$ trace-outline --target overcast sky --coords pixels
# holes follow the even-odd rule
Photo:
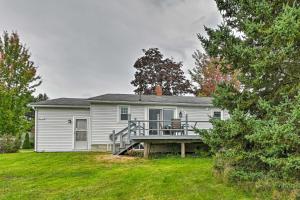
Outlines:
[[[132,93],[133,88],[130,84],[134,74],[133,64],[138,57],[142,55],[141,49],[153,47],[159,48],[165,56],[173,57],[175,61],[183,61],[184,71],[193,67],[192,53],[196,49],[201,49],[201,45],[195,34],[204,32],[204,25],[214,27],[221,21],[219,13],[213,0],[42,0],[0,0],[0,31],[18,31],[22,41],[28,46],[32,55],[32,59],[38,67],[38,73],[42,76],[43,82],[36,92],[47,93],[51,98],[64,97],[89,97],[107,93]]]

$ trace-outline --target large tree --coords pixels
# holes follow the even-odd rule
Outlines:
[[[193,93],[197,96],[212,96],[216,89],[219,84],[224,83],[232,83],[236,89],[240,89],[240,84],[238,80],[237,79],[238,72],[236,70],[233,74],[231,73],[223,73],[220,68],[222,67],[217,63],[219,63],[219,59],[215,58],[211,58],[205,54],[200,52],[199,50],[196,50],[192,56],[195,60],[195,67],[189,71],[193,85]]]
[[[288,92],[295,95],[298,92],[300,79],[299,34],[300,23],[299,22],[299,2],[282,0],[274,1],[254,1],[248,0],[244,1],[222,0],[216,0],[217,5],[223,17],[224,21],[217,29],[205,28],[209,38],[199,35],[198,36],[209,56],[214,57],[221,58],[222,71],[227,72],[240,71],[239,79],[243,87],[243,91],[234,90],[232,87],[224,85],[219,88],[219,93],[223,95],[217,95],[216,102],[218,105],[231,110],[239,106],[239,108],[255,114],[257,108],[256,104],[259,97],[278,103],[280,102],[281,98],[279,94]],[[227,101],[234,101],[234,104]],[[226,67],[230,64],[231,68]],[[243,105],[240,104],[243,100]]]
[[[140,93],[148,95],[151,94],[155,94],[155,88],[158,84],[162,87],[163,95],[179,95],[189,93],[191,92],[191,87],[190,83],[186,78],[182,69],[182,62],[176,62],[172,59],[168,58],[164,58],[159,49],[155,48],[151,48],[147,50],[143,49],[144,56],[138,58],[134,64],[134,68],[136,69],[135,75],[135,79],[130,83],[137,88],[133,91],[136,93]]]
[[[17,33],[8,34],[6,31],[0,39],[0,135],[7,134],[18,135],[27,131],[30,129],[30,124],[28,120],[25,116],[29,109],[27,105],[31,99],[32,94],[37,86],[41,83],[40,77],[36,73],[37,68],[31,60],[29,50],[21,43]]]
[[[300,3],[296,1],[279,0],[275,1],[263,0],[246,0],[242,1],[228,0],[215,0],[224,22],[215,29],[205,27],[208,37],[198,35],[209,56],[219,58],[220,70],[231,72],[238,70],[242,89],[238,90],[231,84],[224,83],[218,86],[214,96],[215,105],[230,111],[231,119],[224,121],[214,121],[214,129],[208,132],[204,131],[206,141],[217,155],[216,169],[222,171],[232,180],[247,180],[268,179],[266,186],[271,187],[272,183],[278,183],[281,188],[286,186],[283,181],[300,181],[299,165],[300,161],[300,131],[300,111],[299,107],[300,99],[299,91],[300,87]]]

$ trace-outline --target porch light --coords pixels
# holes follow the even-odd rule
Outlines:
[[[180,110],[179,114],[179,118],[182,118],[182,112]]]
[[[72,122],[72,120],[70,118],[68,121],[68,124],[71,124]]]

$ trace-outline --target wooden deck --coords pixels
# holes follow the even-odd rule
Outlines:
[[[181,144],[181,153],[182,157],[185,157],[185,144],[192,143],[201,143],[202,139],[201,139],[200,135],[196,134],[194,130],[202,128],[201,123],[208,123],[208,121],[189,121],[187,114],[184,120],[179,119],[165,120],[136,120],[138,119],[131,120],[130,116],[129,114],[128,126],[123,129],[117,133],[113,129],[113,132],[110,137],[113,143],[113,153],[120,155],[124,153],[135,145],[135,144],[142,143],[144,144],[144,157],[148,157],[150,150],[151,145],[157,144],[162,145],[162,144],[179,143]],[[116,144],[118,144],[118,150]]]
[[[187,143],[191,143],[195,142],[196,143],[201,142],[201,137],[198,135],[150,135],[142,136],[144,135],[140,135],[138,136],[131,136],[131,140],[132,140],[135,142],[146,142],[165,143],[180,143],[184,142]]]

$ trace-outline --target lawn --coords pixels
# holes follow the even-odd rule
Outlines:
[[[110,155],[98,153],[44,153],[24,152],[13,154],[0,154],[0,199],[103,199],[107,200],[112,199],[124,200],[133,199],[146,200],[151,199],[155,200],[162,199],[166,200],[203,199],[221,200],[222,199],[255,199],[248,193],[244,192],[236,187],[227,186],[217,181],[212,175],[212,159],[208,158],[188,158],[182,159],[178,157],[174,157],[154,159],[147,160],[126,158],[127,159],[114,158]]]

